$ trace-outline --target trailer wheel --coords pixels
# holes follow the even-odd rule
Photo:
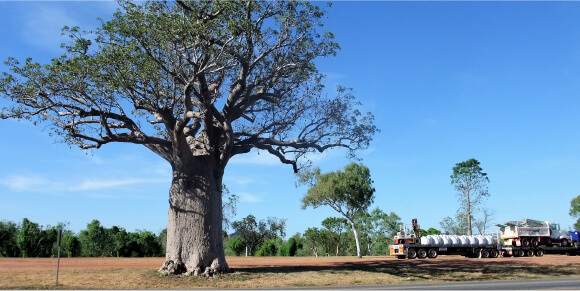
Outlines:
[[[417,258],[417,253],[416,249],[411,249],[413,248],[409,249],[408,248],[407,257],[409,259],[413,259]]]
[[[527,250],[526,256],[531,257],[535,256],[534,255],[534,251],[530,249],[531,250]]]
[[[513,251],[513,256],[516,257],[520,257],[524,256],[524,254],[523,250],[519,249]]]
[[[419,259],[423,259],[427,258],[427,251],[425,249],[421,248],[421,250],[420,248],[418,252],[417,255],[418,253],[418,257]]]
[[[535,238],[531,240],[531,246],[533,247],[537,247],[539,246],[539,242],[538,239]]]
[[[542,257],[544,254],[544,250],[541,249],[537,249],[536,252],[536,256],[538,257]]]
[[[499,250],[497,249],[491,249],[489,254],[491,258],[497,258],[499,255]]]
[[[569,244],[568,240],[564,238],[564,239],[561,240],[561,246],[564,247],[568,247],[569,245]]]
[[[433,248],[432,248],[428,250],[428,257],[432,259],[433,259],[437,258],[438,254],[437,249]]]
[[[526,238],[522,238],[521,241],[521,245],[524,247],[529,247],[530,245],[530,241]]]
[[[479,257],[484,258],[489,258],[490,254],[488,250],[486,249],[481,249],[480,252],[481,256]]]

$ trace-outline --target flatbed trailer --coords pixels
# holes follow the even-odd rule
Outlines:
[[[536,247],[519,247],[509,246],[502,249],[503,255],[507,257],[511,256],[518,257],[530,257],[535,256],[540,257],[545,254],[549,254],[574,255],[580,255],[580,248],[572,246],[570,247],[561,247],[557,246],[551,247],[544,246]]]
[[[439,255],[460,255],[471,258],[497,258],[500,252],[496,246],[481,244],[472,244],[468,245],[454,244],[449,245],[433,244],[399,244],[390,246],[390,254],[400,259],[413,259],[417,258],[421,259],[430,258],[435,258]]]
[[[529,245],[525,246],[509,246],[503,247],[502,252],[504,256],[509,256],[520,257],[525,256],[529,257],[534,256],[540,257],[545,254],[549,254],[572,255],[570,256],[580,255],[580,244],[579,231],[570,231],[569,234],[572,240],[569,246],[546,246],[542,245],[538,246]]]

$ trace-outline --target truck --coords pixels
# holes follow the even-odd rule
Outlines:
[[[558,245],[562,247],[569,247],[573,239],[569,233],[560,229],[560,225],[557,223],[552,223],[548,221],[542,221],[530,219],[525,219],[521,221],[510,221],[503,224],[494,224],[500,228],[504,246],[522,247],[527,248],[531,247],[536,248],[541,245],[546,246]]]
[[[502,240],[504,246],[501,251],[504,256],[513,256],[517,257],[526,256],[530,257],[533,256],[541,257],[545,254],[555,254],[580,255],[580,247],[578,231],[567,231],[561,230],[559,224],[546,221],[542,221],[530,219],[525,219],[521,221],[510,221],[503,224],[494,224],[500,228]]]
[[[412,231],[406,226],[401,226],[400,230],[394,238],[394,244],[390,246],[390,255],[395,256],[400,259],[413,259],[417,258],[422,259],[429,258],[433,259],[440,255],[460,255],[473,258],[477,257],[482,258],[494,258],[498,257],[500,253],[497,240],[491,236],[475,235],[470,236],[462,235],[430,235],[422,237],[420,233],[420,229],[416,219],[412,219]]]

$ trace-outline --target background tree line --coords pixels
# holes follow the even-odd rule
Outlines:
[[[165,255],[166,231],[164,230],[159,234],[144,230],[138,230],[134,232],[127,232],[124,228],[117,226],[109,228],[102,226],[98,220],[94,220],[88,224],[86,229],[82,230],[77,234],[67,228],[68,224],[60,223],[55,226],[49,226],[44,227],[25,218],[19,225],[11,221],[0,221],[0,257],[57,257],[57,251],[58,229],[62,228],[61,257],[157,257]]]

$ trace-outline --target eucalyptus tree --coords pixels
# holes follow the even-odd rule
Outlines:
[[[374,200],[374,196],[375,188],[371,186],[373,182],[370,176],[370,170],[362,164],[352,163],[346,165],[343,171],[330,172],[322,175],[319,168],[307,172],[299,175],[300,182],[310,184],[310,187],[301,200],[301,207],[304,209],[309,206],[315,208],[322,206],[329,206],[347,219],[351,226],[355,238],[358,258],[362,257],[358,228],[355,222],[355,217],[365,212]]]
[[[256,248],[266,241],[275,238],[285,236],[285,219],[278,219],[274,217],[270,217],[266,220],[258,220],[252,215],[248,215],[248,216],[238,221],[232,222],[232,227],[235,231],[236,236],[239,236],[244,242],[246,249],[246,256],[253,254]]]
[[[361,226],[361,230],[367,235],[367,246],[368,254],[371,255],[373,248],[377,242],[392,239],[394,235],[397,231],[401,222],[401,218],[393,212],[387,214],[378,207],[370,212],[364,212],[356,216],[356,222]]]
[[[461,208],[465,210],[465,214],[467,230],[467,235],[472,235],[472,216],[475,209],[482,201],[485,198],[489,196],[487,185],[489,179],[480,166],[480,162],[473,158],[459,163],[457,163],[453,168],[453,173],[451,176],[451,184],[453,184],[458,192],[461,203]]]
[[[267,152],[297,171],[309,163],[306,155],[336,147],[345,148],[349,156],[354,156],[356,150],[367,148],[376,130],[372,113],[362,113],[357,109],[359,105],[351,91],[341,87],[334,95],[323,89],[324,76],[315,68],[314,59],[335,55],[339,48],[332,33],[323,31],[324,9],[306,2],[290,1],[149,1],[143,2],[121,1],[119,11],[98,29],[89,34],[76,27],[64,29],[71,39],[65,54],[42,66],[28,58],[23,64],[12,58],[6,62],[11,71],[0,78],[0,95],[14,102],[0,113],[2,118],[28,119],[46,125],[58,140],[83,149],[96,149],[114,142],[132,143],[147,148],[171,164],[173,175],[169,196],[166,260],[160,270],[161,274],[211,275],[229,270],[224,253],[222,238],[222,184],[225,168],[232,157],[255,150]]]
[[[346,218],[330,217],[321,222],[322,226],[325,228],[329,235],[329,236],[336,245],[336,251],[335,255],[338,256],[339,254],[339,250],[341,242],[341,238],[343,233],[346,229],[348,225],[348,222]]]

